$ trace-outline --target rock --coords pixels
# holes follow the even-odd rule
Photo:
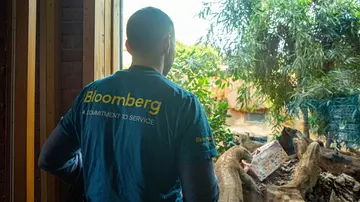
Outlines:
[[[349,156],[327,148],[321,148],[321,153],[320,166],[324,173],[325,172],[330,172],[335,175],[339,175],[343,173],[353,177],[355,180],[360,181],[360,158],[355,156]]]
[[[308,144],[306,140],[305,139],[295,138],[294,139],[294,143],[295,147],[296,155],[298,159],[301,159],[304,153],[305,153],[308,146]]]
[[[337,196],[333,190],[331,193],[329,202],[342,202],[340,198],[338,197]]]
[[[290,156],[296,153],[293,139],[296,137],[297,130],[291,128],[285,127],[284,127],[282,131],[280,136],[277,137],[277,139],[283,148],[289,156]]]
[[[321,202],[335,201],[348,202],[356,202],[360,200],[360,183],[350,176],[345,174],[343,174],[336,176],[328,172],[324,172],[320,174],[319,179],[313,190],[306,194],[306,201]]]
[[[288,183],[292,180],[296,165],[298,164],[298,160],[296,159],[292,159],[287,161],[277,170],[262,182],[258,181],[257,180],[258,186],[260,186],[273,185],[280,186],[284,185]]]
[[[294,187],[290,187],[274,186],[268,186],[266,190],[266,197],[265,201],[268,202],[305,202],[303,198],[302,198],[299,190]]]

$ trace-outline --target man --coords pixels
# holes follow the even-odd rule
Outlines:
[[[212,157],[217,155],[211,130],[204,112],[197,98],[165,78],[174,60],[175,34],[173,22],[165,13],[158,9],[151,7],[147,7],[136,12],[130,18],[127,25],[127,37],[126,46],[128,51],[132,56],[132,64],[129,70],[124,70],[90,84],[81,91],[70,110],[61,120],[44,145],[39,158],[39,166],[50,173],[56,175],[66,182],[73,183],[78,178],[83,178],[86,201],[100,202],[181,201],[181,182],[184,201],[197,201],[201,202],[218,201],[218,187],[213,168]]]

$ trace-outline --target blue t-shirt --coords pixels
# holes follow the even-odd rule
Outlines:
[[[82,155],[85,190],[87,200],[94,202],[110,201],[133,202],[147,201],[151,202],[162,201],[181,201],[179,175],[177,167],[177,163],[189,163],[203,159],[209,159],[217,155],[212,133],[205,114],[198,99],[192,94],[176,85],[152,68],[135,66],[127,70],[120,71],[110,76],[92,83],[85,87],[76,99],[71,110],[64,116],[60,122],[61,131],[66,135],[73,136],[80,146]]]

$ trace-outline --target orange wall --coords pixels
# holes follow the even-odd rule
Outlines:
[[[228,112],[232,117],[227,119],[227,123],[229,124],[232,131],[241,133],[246,132],[252,133],[254,135],[267,136],[272,133],[271,129],[272,127],[267,122],[261,123],[245,122],[245,115],[246,111],[239,109],[237,102],[237,90],[242,84],[241,80],[240,81],[232,82],[232,84],[229,88],[221,89],[213,89],[219,98],[227,98],[230,108]],[[285,125],[302,131],[303,127],[303,123],[301,117],[300,118],[296,118],[291,122],[284,124]],[[260,112],[266,112],[268,107],[266,103],[264,103],[255,111]]]

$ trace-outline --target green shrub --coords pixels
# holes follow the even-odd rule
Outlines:
[[[227,129],[226,118],[230,116],[227,113],[229,106],[227,100],[216,97],[216,89],[223,89],[229,86],[229,77],[226,72],[221,70],[221,58],[219,52],[213,48],[209,47],[204,47],[200,45],[187,46],[181,43],[177,42],[176,47],[175,61],[172,69],[168,76],[170,79],[185,89],[190,91],[196,95],[201,103],[205,111],[211,127],[214,136],[218,151],[221,154],[227,149],[227,140],[233,137],[229,129]]]

